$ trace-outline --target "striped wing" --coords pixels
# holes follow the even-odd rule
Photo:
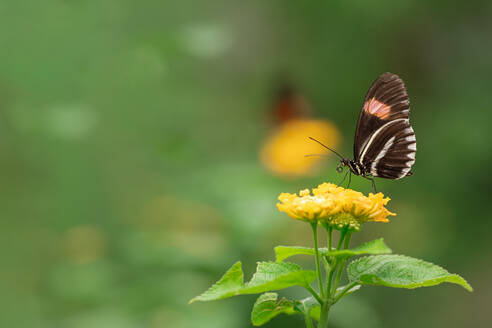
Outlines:
[[[390,73],[384,73],[373,82],[366,96],[357,125],[354,147],[354,156],[356,161],[363,164],[373,176],[391,179],[399,179],[411,174],[410,170],[415,161],[416,141],[414,132],[409,122],[409,99],[403,82],[397,75]]]

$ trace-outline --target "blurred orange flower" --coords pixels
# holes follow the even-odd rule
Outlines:
[[[260,152],[260,159],[264,166],[274,173],[283,176],[302,176],[312,171],[322,159],[322,157],[305,157],[305,155],[320,152],[320,146],[314,142],[308,140],[308,137],[312,137],[321,141],[331,148],[336,148],[340,141],[340,134],[336,126],[332,123],[328,121],[309,119],[292,119],[280,126],[269,139],[267,139]]]
[[[360,192],[351,189],[347,189],[328,183],[324,183],[312,190],[312,193],[307,189],[300,191],[299,196],[297,194],[283,193],[277,198],[282,202],[277,204],[279,211],[287,213],[290,217],[301,220],[308,221],[317,220],[328,224],[337,229],[342,229],[359,230],[362,223],[370,221],[381,222],[389,222],[387,217],[397,215],[385,209],[385,205],[389,202],[390,198],[385,198],[382,193],[372,194],[366,196]]]

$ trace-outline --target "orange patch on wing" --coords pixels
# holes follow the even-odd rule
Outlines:
[[[391,110],[391,106],[386,105],[386,104],[379,101],[374,98],[372,98],[364,103],[364,111],[381,119],[386,119],[389,117]]]

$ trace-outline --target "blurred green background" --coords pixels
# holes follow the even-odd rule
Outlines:
[[[295,81],[314,109],[313,116],[333,122],[344,138],[338,149],[351,157],[354,128],[365,92],[377,75],[390,70],[405,80],[412,105],[411,119],[419,144],[413,176],[399,181],[377,181],[378,188],[393,199],[388,207],[399,214],[388,224],[367,224],[355,238],[354,244],[382,236],[395,252],[427,259],[465,276],[476,290],[471,294],[452,284],[409,291],[368,286],[339,305],[332,315],[333,327],[488,327],[492,288],[490,193],[491,189],[492,142],[489,125],[492,119],[492,1],[480,1],[174,1],[70,0],[22,1],[8,0],[0,2],[0,202],[2,215],[0,234],[0,327],[71,327],[75,328],[192,327],[250,327],[249,312],[256,296],[246,296],[218,302],[187,304],[188,300],[205,290],[236,260],[242,260],[248,278],[259,260],[272,260],[274,245],[311,245],[309,226],[277,212],[275,205],[279,192],[294,192],[327,181],[338,182],[335,158],[322,164],[322,169],[300,178],[287,178],[271,174],[259,161],[259,150],[272,131],[268,113],[276,76],[285,74]],[[265,327],[298,327],[304,325],[299,318],[281,316]],[[369,193],[370,182],[355,178],[352,187]],[[285,294],[303,297],[305,291],[291,287]]]

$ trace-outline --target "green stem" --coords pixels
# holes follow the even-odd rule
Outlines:
[[[303,312],[306,326],[306,328],[314,328],[312,320],[308,309]]]
[[[340,232],[340,237],[337,247],[337,251],[341,249],[342,244],[347,233],[347,229],[346,231],[345,229]]]
[[[331,289],[333,277],[338,267],[339,262],[337,257],[334,257],[334,262],[329,273],[328,278],[326,293],[326,295],[331,296]],[[337,252],[341,248],[343,241],[347,233],[347,230],[342,230],[340,233],[340,238],[337,247]]]
[[[336,266],[337,268],[337,264],[336,262],[334,266],[330,271],[328,277],[327,289],[326,291],[327,295],[332,296],[330,295],[332,280],[333,280],[333,276],[335,272]]]
[[[350,242],[351,237],[351,233],[349,232],[348,231],[344,244],[344,249],[348,249]]]
[[[325,286],[329,286],[331,279],[330,275],[329,277],[329,272],[331,272],[333,267],[333,261],[332,257],[330,260],[327,256],[324,258],[327,265],[325,268],[327,270],[325,270],[327,274],[325,276]],[[327,234],[327,246],[328,252],[331,252],[332,248],[332,230],[331,226],[325,225],[323,226],[325,227]],[[326,295],[329,296],[329,287],[327,287]]]
[[[333,302],[333,304],[337,303],[342,297],[344,297],[347,292],[354,287],[360,283],[358,282],[354,282],[348,285],[342,290],[340,292],[334,299]]]
[[[314,222],[310,225],[312,226],[314,243],[316,268],[319,287],[319,290],[322,298],[324,298],[324,292],[321,273],[319,257],[318,243],[317,232],[317,222]]]
[[[335,279],[335,283],[333,286],[333,293],[335,293],[341,279],[341,276],[343,272],[347,258],[348,257],[344,257],[341,261],[339,266],[337,274]],[[344,244],[344,249],[346,249],[348,248],[350,243],[351,233],[347,233],[346,236]]]
[[[331,303],[329,302],[325,302],[322,306],[321,308],[320,319],[318,323],[318,328],[326,328],[328,323],[328,316],[331,305]]]
[[[318,302],[321,306],[324,303],[322,298],[319,295],[311,286],[308,285],[304,287],[312,294],[312,295]]]
[[[326,229],[327,235],[327,246],[328,252],[331,252],[332,242],[332,227],[327,224],[325,224],[322,226]]]

